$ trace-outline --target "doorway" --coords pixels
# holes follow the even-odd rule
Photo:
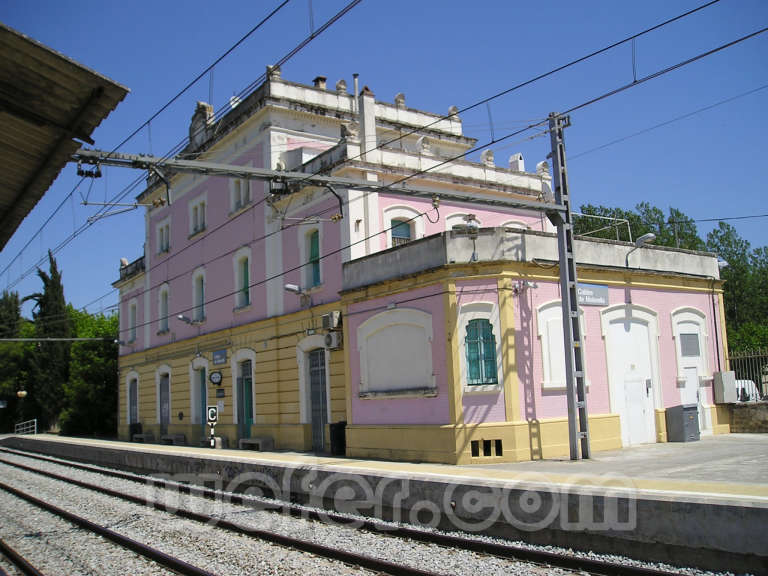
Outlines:
[[[326,381],[325,351],[322,347],[309,352],[309,371],[311,418],[312,440],[312,449],[316,452],[323,452],[325,447],[325,430],[327,422],[327,404]]]
[[[170,422],[170,415],[171,411],[170,400],[170,376],[167,372],[160,375],[159,386],[159,397],[160,419],[160,435],[162,436],[168,434],[168,426]]]
[[[207,417],[206,413],[207,395],[207,372],[205,367],[200,367],[193,371],[194,376],[192,389],[193,417],[192,421],[200,424],[201,441],[206,438],[206,431]]]
[[[655,442],[656,438],[655,421],[655,399],[658,389],[657,323],[655,313],[628,304],[603,311],[603,333],[606,343],[608,374],[612,411],[619,414],[621,426],[622,442],[624,446]]]
[[[708,366],[705,352],[707,348],[706,333],[704,329],[706,316],[695,308],[684,308],[673,311],[674,334],[676,341],[676,349],[678,368],[678,383],[681,405],[697,405],[700,432],[711,431],[711,416],[705,391],[701,389],[701,377],[708,374]]]
[[[252,364],[251,360],[244,360],[238,364],[237,392],[238,422],[238,439],[246,439],[251,437],[251,429],[253,422],[253,394],[252,371]]]

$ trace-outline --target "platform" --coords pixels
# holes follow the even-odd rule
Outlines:
[[[731,435],[704,437],[700,442],[653,444],[612,452],[598,452],[591,461],[540,461],[478,466],[455,466],[324,457],[298,453],[227,450],[75,439],[50,435],[10,437],[0,440],[3,445],[142,473],[170,475],[184,481],[213,483],[225,489],[254,490],[282,499],[402,521],[418,521],[446,529],[458,529],[536,543],[631,556],[636,558],[736,572],[768,573],[768,435]]]

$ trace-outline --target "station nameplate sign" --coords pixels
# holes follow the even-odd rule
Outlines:
[[[609,302],[609,290],[607,286],[591,284],[583,284],[579,283],[577,286],[578,302],[580,306],[608,306]]]

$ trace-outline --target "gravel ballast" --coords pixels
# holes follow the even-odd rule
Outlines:
[[[565,570],[497,558],[471,552],[390,537],[380,533],[362,531],[347,527],[324,524],[269,511],[181,494],[174,490],[151,487],[138,476],[136,482],[112,478],[95,473],[3,452],[0,457],[68,477],[219,517],[242,525],[308,539],[317,543],[441,573],[462,575],[467,574],[501,575],[514,574],[573,574]],[[191,546],[194,553],[202,556],[199,562],[187,557],[182,558],[203,568],[222,573],[245,573],[255,568],[253,561],[242,562],[245,550],[254,550],[260,573],[273,573],[270,560],[279,559],[279,573],[325,574],[324,564],[331,561],[253,540],[198,523],[171,517],[167,514],[87,491],[27,472],[2,465],[4,476],[18,478],[19,486],[34,485],[37,495],[57,505],[76,510],[92,519],[86,512],[93,513],[96,522],[101,518],[111,518],[140,536],[127,535],[143,541],[148,537],[181,549]],[[665,569],[670,567],[637,562],[620,557],[600,555],[578,554],[594,559]],[[330,568],[334,574],[364,573],[343,565],[340,569]],[[217,550],[215,557],[226,564],[210,563],[210,551],[203,542]],[[529,548],[559,553],[564,551],[558,548],[524,545]],[[705,575],[713,573],[686,568],[679,573],[695,575]],[[473,535],[477,539],[500,543],[498,539]],[[150,544],[172,554],[176,554],[149,540]],[[233,560],[225,559],[230,553],[237,557]],[[185,534],[194,534],[194,538],[184,538]]]

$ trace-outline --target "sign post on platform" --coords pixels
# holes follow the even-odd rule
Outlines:
[[[218,420],[218,407],[215,405],[211,406],[207,406],[207,422],[210,427],[210,448],[215,449],[216,447],[215,430],[215,426]]]

